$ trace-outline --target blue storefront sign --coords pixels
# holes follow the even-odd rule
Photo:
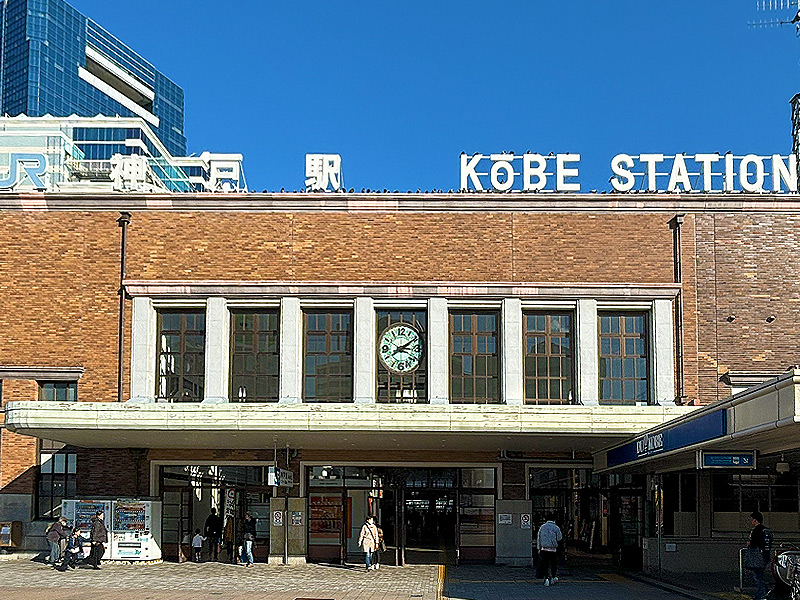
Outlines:
[[[755,452],[712,452],[700,451],[699,456],[698,467],[702,468],[754,469],[756,465]]]
[[[607,464],[610,467],[620,465],[658,454],[675,450],[720,437],[726,435],[726,416],[724,410],[717,410],[695,418],[682,422],[654,433],[646,433],[641,437],[608,451]]]

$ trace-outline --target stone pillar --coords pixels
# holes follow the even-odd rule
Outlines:
[[[520,298],[507,298],[502,301],[502,328],[501,363],[502,371],[501,378],[502,392],[501,401],[509,405],[522,405],[524,397],[523,390],[523,354],[522,343],[523,335],[522,330],[523,326],[522,305]]]
[[[355,298],[354,308],[354,403],[376,403],[376,317],[373,299],[368,297]]]
[[[599,378],[598,324],[597,301],[593,299],[580,299],[577,303],[577,327],[576,332],[577,362],[577,401],[584,405],[597,405],[599,401]]]
[[[674,334],[672,301],[667,299],[654,300],[651,321],[653,366],[652,371],[654,375],[653,390],[653,402],[662,405],[674,405],[675,395]]]
[[[303,349],[302,339],[303,331],[303,315],[298,298],[286,297],[281,299],[280,314],[279,354],[280,360],[279,403],[302,403]]]
[[[132,318],[130,398],[154,398],[156,394],[156,355],[157,345],[156,312],[150,298],[144,297],[134,297],[132,301]]]
[[[225,298],[211,297],[206,301],[205,361],[204,398],[229,401],[229,394],[228,376],[229,368],[230,338],[230,318]]]
[[[447,302],[447,298],[429,298],[428,303],[428,337],[427,341],[428,361],[428,396],[431,404],[449,404],[449,326]]]

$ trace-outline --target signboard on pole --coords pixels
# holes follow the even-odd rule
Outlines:
[[[267,484],[270,486],[287,487],[291,487],[294,485],[293,472],[289,470],[277,468],[271,465],[268,469],[268,480]]]

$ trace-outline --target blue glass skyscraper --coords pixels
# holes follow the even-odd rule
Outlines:
[[[0,114],[11,116],[22,115],[37,117],[49,114],[57,117],[78,116],[93,117],[98,115],[144,118],[172,156],[185,156],[186,140],[183,129],[184,117],[184,99],[183,90],[135,52],[101,27],[62,0],[0,0]]]

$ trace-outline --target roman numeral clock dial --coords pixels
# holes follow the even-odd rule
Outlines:
[[[404,323],[396,323],[386,328],[379,337],[378,346],[378,353],[380,361],[389,371],[400,374],[412,372],[419,367],[422,354],[422,345],[421,334],[416,328]]]

